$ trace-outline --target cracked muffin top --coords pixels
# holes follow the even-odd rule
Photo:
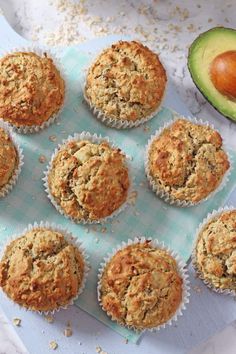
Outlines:
[[[146,242],[129,245],[116,253],[107,264],[104,269],[100,282],[100,302],[104,311],[121,325],[130,326],[139,330],[156,327],[168,321],[175,313],[181,303],[183,290],[182,286],[183,280],[179,274],[175,259],[164,250],[152,246],[150,242]]]
[[[236,210],[224,212],[210,220],[202,229],[199,233],[195,250],[195,265],[200,272],[204,279],[208,281],[214,287],[220,289],[228,289],[236,292]]]
[[[129,42],[125,41],[120,41],[102,52],[90,68],[86,80],[85,95],[90,104],[104,113],[105,116],[110,117],[116,120],[136,121],[146,117],[155,112],[161,103],[164,93],[167,79],[165,71],[157,55],[149,49],[138,42],[133,41]]]
[[[90,221],[102,219],[110,215],[120,207],[127,199],[129,184],[129,180],[128,169],[125,163],[125,156],[121,153],[120,149],[112,148],[107,142],[95,143],[84,140],[82,141],[71,141],[63,145],[55,157],[48,175],[48,184],[50,192],[65,214],[77,221],[82,219]]]
[[[77,295],[83,279],[84,273],[84,263],[82,255],[78,248],[68,242],[61,233],[45,228],[35,228],[14,240],[8,245],[0,262],[0,285],[5,293],[15,302],[22,306],[34,311],[52,311],[68,304]]]
[[[184,201],[196,203],[205,198],[219,186],[224,176],[230,165],[226,152],[222,149],[222,138],[218,132],[207,126],[195,124],[185,119],[178,119],[170,126],[164,129],[162,133],[154,139],[149,148],[148,155],[148,166],[149,174],[154,183],[160,191],[167,192],[172,198]]]
[[[13,142],[12,141],[8,133],[2,128],[0,128],[0,189],[6,185],[10,180],[12,176],[13,175],[18,163],[18,154]]]
[[[48,57],[46,52],[42,57],[32,52],[16,52],[11,54],[7,55],[0,59],[0,117],[17,127],[25,126],[40,125],[48,120],[53,114],[58,112],[64,102],[65,90],[64,80],[62,79],[58,70],[55,66],[52,59]]]

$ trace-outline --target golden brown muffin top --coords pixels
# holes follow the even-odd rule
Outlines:
[[[227,289],[236,291],[236,210],[224,212],[207,223],[200,232],[198,238],[195,253],[196,251],[196,266],[202,275],[214,288]]]
[[[66,214],[76,220],[84,219],[89,220],[97,220],[109,216],[116,210],[126,201],[129,187],[129,180],[128,169],[125,164],[125,158],[119,149],[113,148],[105,141],[98,144],[86,140],[82,141],[72,141],[64,145],[56,155],[53,161],[52,166],[48,178],[48,183],[51,194]]]
[[[0,263],[0,285],[5,293],[15,302],[31,310],[38,311],[51,311],[66,305],[77,295],[83,279],[84,273],[84,262],[81,252],[73,245],[68,242],[61,233],[45,228],[35,228],[10,243],[7,247]]]
[[[42,57],[32,52],[16,52],[3,57],[0,61],[0,117],[18,127],[25,126],[40,125],[45,122],[55,113],[60,109],[64,101],[65,91],[65,87],[64,80],[62,79],[58,70],[55,66],[52,59],[48,58],[46,52]]]
[[[161,249],[153,247],[147,240],[145,243],[141,243],[130,245],[119,251],[114,255],[105,267],[102,275],[101,282],[100,296],[102,307],[112,319],[123,325],[130,326],[140,330],[147,328],[153,328],[166,322],[174,315],[180,304],[182,299],[182,280],[178,272],[176,261],[165,251]]]
[[[136,121],[148,116],[156,110],[160,104],[164,94],[167,79],[165,71],[157,55],[149,49],[138,42],[133,41],[129,42],[125,41],[121,41],[106,49],[98,56],[95,62],[90,68],[86,80],[85,94],[90,103],[109,117],[120,120]]]
[[[8,183],[12,176],[18,162],[18,155],[15,147],[8,133],[2,128],[0,128],[0,189],[6,185]]]
[[[156,137],[151,144],[149,151],[148,162],[148,166],[150,175],[159,189],[165,191],[175,199],[183,201],[198,202],[205,198],[219,186],[224,176],[230,165],[226,152],[222,149],[222,138],[218,132],[207,126],[195,124],[184,119],[178,119],[170,126],[164,129],[160,136]]]

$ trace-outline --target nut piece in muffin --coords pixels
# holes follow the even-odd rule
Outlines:
[[[27,232],[20,237],[12,241],[6,248],[0,264],[0,285],[9,298],[21,306],[34,311],[52,311],[61,307],[68,305],[72,299],[76,297],[81,286],[84,275],[84,269],[85,267],[83,257],[79,249],[67,241],[62,233],[54,231],[50,229],[39,227]]]
[[[178,119],[168,127],[164,129],[160,135],[154,138],[149,147],[148,154],[148,161],[147,174],[153,184],[159,192],[164,192],[174,200],[184,201],[192,203],[197,203],[209,196],[215,190],[219,187],[226,172],[230,166],[227,154],[222,147],[222,139],[219,133],[208,126],[193,123],[185,119]]]
[[[183,281],[178,271],[178,267],[175,259],[166,251],[155,247],[148,241],[127,246],[116,253],[105,266],[99,284],[99,297],[100,303],[104,311],[121,325],[132,327],[138,330],[142,330],[146,328],[153,328],[165,323],[173,317],[182,302],[183,292]]]
[[[17,151],[9,135],[4,129],[0,127],[0,190],[9,183],[14,173],[17,168],[19,163],[19,159]]]
[[[133,41],[129,42],[125,41],[121,41],[104,50],[98,57],[90,68],[86,79],[85,92],[85,96],[90,105],[103,113],[106,117],[118,120],[133,122],[140,120],[147,117],[156,111],[160,105],[164,95],[167,79],[165,70],[156,54],[140,43]]]
[[[200,273],[202,278],[206,280],[213,288],[226,290],[233,290],[236,294],[236,210],[226,211],[211,219],[204,225],[198,236],[196,246],[194,252],[195,252],[194,261],[195,267]]]
[[[46,53],[41,56],[32,52],[15,52],[5,56],[0,59],[0,117],[17,127],[32,126],[40,126],[60,110],[64,102],[65,92],[65,84],[58,70],[54,64],[52,59],[48,57]]]
[[[129,181],[128,169],[125,163],[125,157],[119,149],[111,147],[106,141],[99,143],[84,140],[80,141],[73,140],[63,145],[56,155],[52,163],[48,176],[48,185],[50,193],[56,202],[61,208],[64,214],[70,217],[76,221],[84,220],[89,221],[98,221],[110,215],[125,203],[128,195]]]

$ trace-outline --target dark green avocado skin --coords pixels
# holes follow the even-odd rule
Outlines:
[[[214,101],[209,99],[202,88],[195,79],[192,71],[191,64],[192,53],[196,43],[201,39],[207,34],[213,31],[226,31],[230,30],[235,32],[235,42],[236,40],[236,30],[232,28],[218,27],[214,27],[205,32],[201,33],[192,43],[188,51],[188,55],[187,64],[190,75],[195,85],[204,97],[209,104],[219,113],[225,117],[236,122],[236,118],[233,117],[225,112],[222,112],[222,111],[218,103],[214,102]],[[235,43],[235,51],[236,49],[236,41]]]

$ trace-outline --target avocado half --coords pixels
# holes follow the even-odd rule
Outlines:
[[[212,83],[210,75],[210,66],[213,60],[219,55],[228,51],[236,51],[236,30],[222,27],[215,27],[203,33],[197,38],[193,42],[189,50],[188,59],[188,67],[193,80],[195,84],[208,101],[223,115],[235,121],[236,121],[236,100],[229,98],[218,91]]]

